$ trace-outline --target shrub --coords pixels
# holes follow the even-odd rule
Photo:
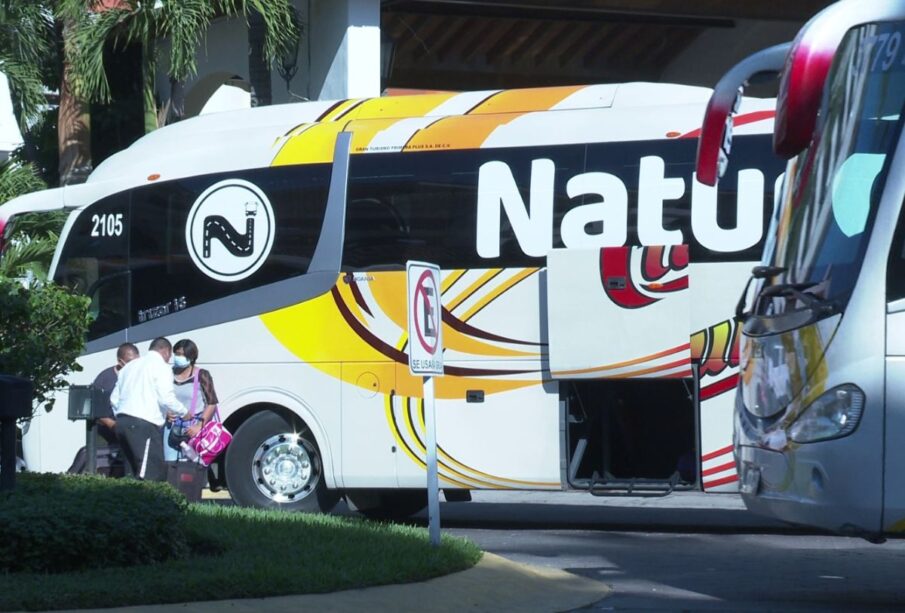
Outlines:
[[[184,497],[167,484],[111,479],[82,475],[25,474],[20,475],[17,490],[0,493],[0,572],[28,571],[53,573],[116,566],[138,565],[188,556],[190,536],[185,533],[187,504]]]
[[[83,349],[86,335],[91,319],[89,313],[89,300],[53,283],[34,282],[29,285],[0,275],[0,373],[19,376],[32,381],[35,401],[46,402],[47,411],[53,406],[53,392],[66,386],[65,375],[71,371],[81,369],[76,360]]]

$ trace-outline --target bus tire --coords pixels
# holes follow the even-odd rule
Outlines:
[[[415,489],[390,490],[346,490],[346,499],[355,510],[369,519],[382,521],[403,520],[423,510],[428,505],[427,490]]]
[[[327,488],[323,472],[323,463],[319,449],[308,427],[299,427],[275,412],[263,411],[252,416],[239,427],[226,451],[226,480],[232,499],[240,506],[326,513],[338,503],[339,493]]]

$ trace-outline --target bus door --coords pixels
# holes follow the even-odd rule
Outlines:
[[[901,475],[905,462],[905,445],[901,444],[905,436],[905,213],[901,209],[888,260],[886,279],[886,357],[885,436],[884,505],[883,532],[905,532],[905,488],[902,484]],[[886,191],[896,191],[895,198],[902,203],[905,188],[905,178],[898,173],[890,173],[887,183]],[[900,161],[905,148],[900,141],[896,161]]]
[[[689,487],[699,482],[696,394],[690,348],[690,307],[687,245],[553,250],[548,256],[548,295],[549,363],[552,377],[559,380],[566,407],[564,412],[569,485],[595,493],[664,494],[680,486]]]

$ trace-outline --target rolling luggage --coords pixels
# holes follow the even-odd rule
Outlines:
[[[171,462],[167,462],[167,481],[185,496],[189,502],[200,502],[202,490],[206,483],[207,475],[207,467],[194,462],[184,461],[175,461]]]

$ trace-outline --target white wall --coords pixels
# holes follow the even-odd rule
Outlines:
[[[0,73],[0,163],[6,160],[11,152],[22,144],[22,138],[13,112],[12,105],[8,83],[6,76]]]
[[[311,55],[311,91],[316,99],[333,99],[380,96],[380,0],[312,0],[309,30]]]
[[[297,72],[288,85],[275,66],[271,73],[273,104],[309,99],[316,100],[379,96],[380,92],[380,0],[294,0],[304,30],[297,55]],[[220,84],[235,77],[248,81],[248,33],[244,20],[224,18],[214,21],[197,52],[197,75],[186,82],[186,115],[191,116],[199,113]],[[167,74],[169,59],[169,42],[165,40],[160,43],[160,61],[157,77],[157,91],[161,101],[169,98],[170,86]],[[248,105],[246,97],[232,96],[229,101],[214,105],[204,112],[237,108],[229,105]]]

